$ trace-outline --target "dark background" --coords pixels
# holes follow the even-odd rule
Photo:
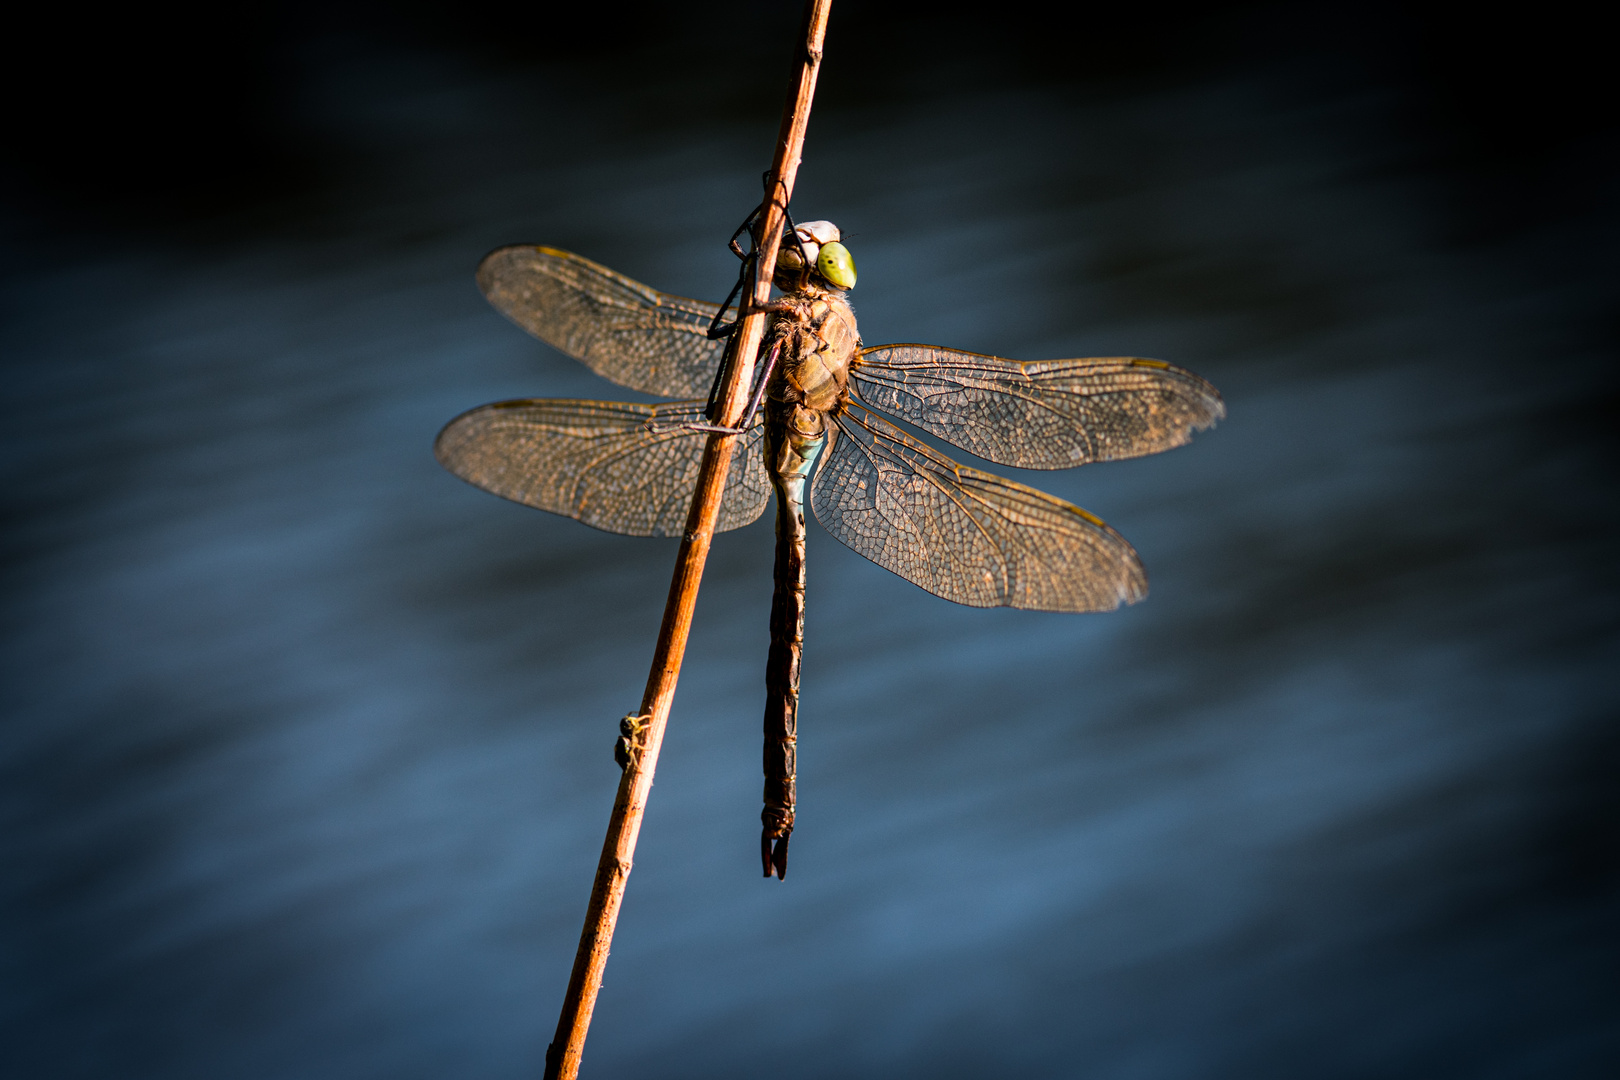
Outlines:
[[[1072,8],[839,2],[794,208],[843,225],[862,273],[855,300],[867,342],[923,340],[1021,358],[1138,353],[1190,366],[1225,392],[1230,419],[1183,450],[1146,460],[1016,477],[1097,511],[1137,545],[1154,583],[1148,602],[1106,617],[967,610],[937,600],[851,554],[813,525],[794,870],[786,884],[757,878],[758,740],[771,548],[770,519],[718,539],[585,1066],[588,1076],[1599,1077],[1620,1070],[1620,813],[1616,609],[1615,138],[1606,34],[1555,6],[1492,17],[1400,5]],[[489,247],[524,239],[572,249],[666,290],[718,298],[735,272],[722,241],[754,202],[772,146],[798,13],[795,4],[457,6],[428,3],[97,12],[60,6],[17,19],[6,35],[0,249],[4,553],[0,771],[0,1073],[33,1077],[456,1077],[537,1075],[563,990],[614,785],[616,718],[639,699],[675,548],[612,536],[487,497],[439,471],[428,449],[439,425],[471,405],[510,396],[630,397],[523,335],[482,304],[470,272]]]

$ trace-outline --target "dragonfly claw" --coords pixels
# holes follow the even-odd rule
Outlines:
[[[761,844],[761,852],[764,875],[767,879],[774,875],[780,880],[785,880],[789,837],[785,835],[774,839],[774,848],[770,829],[762,831]]]

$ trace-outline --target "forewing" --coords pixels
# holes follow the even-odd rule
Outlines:
[[[662,293],[575,254],[547,247],[515,245],[498,249],[484,258],[477,271],[478,284],[494,307],[534,336],[586,364],[594,371],[625,387],[664,397],[687,398],[708,395],[725,346],[724,340],[709,340],[705,333],[718,307],[713,304]]]
[[[1126,357],[1020,362],[934,346],[901,343],[862,350],[851,366],[851,383],[861,400],[975,455],[1000,464],[1031,469],[1057,469],[1154,453],[1187,443],[1193,431],[1209,428],[1226,413],[1220,395],[1211,384],[1189,372],[1160,361]]]
[[[637,536],[678,536],[684,531],[707,435],[679,427],[680,423],[703,422],[704,401],[671,402],[654,406],[611,402],[551,399],[504,401],[474,409],[449,422],[435,441],[435,455],[456,476],[501,497],[573,518],[605,531]],[[716,530],[725,531],[751,523],[762,514],[771,492],[760,448],[763,428],[757,424],[737,441]]]
[[[865,557],[941,597],[973,607],[1003,606],[1050,611],[1108,611],[1146,596],[1146,577],[1135,552],[1122,537],[1086,510],[1028,487],[954,462],[855,404],[835,419],[834,439],[812,482],[812,501],[816,517],[831,534]]]

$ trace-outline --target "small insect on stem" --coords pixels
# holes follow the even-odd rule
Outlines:
[[[632,763],[638,761],[645,744],[644,739],[651,720],[651,714],[629,714],[622,718],[619,725],[620,735],[616,741],[614,752],[614,757],[621,770],[628,769]]]

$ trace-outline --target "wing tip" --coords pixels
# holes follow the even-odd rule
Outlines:
[[[498,267],[509,259],[512,254],[519,252],[538,252],[551,253],[555,250],[536,244],[519,243],[501,245],[487,252],[480,260],[475,271],[475,278],[482,291],[489,293],[490,284]]]
[[[435,436],[432,447],[435,460],[446,470],[466,480],[465,476],[456,466],[456,453],[464,439],[461,433],[464,424],[474,415],[484,410],[488,406],[480,406],[464,412],[447,422]]]
[[[1137,563],[1126,583],[1126,588],[1120,593],[1120,602],[1116,605],[1115,610],[1120,607],[1133,605],[1146,599],[1149,594],[1149,588],[1147,576],[1144,569]]]

